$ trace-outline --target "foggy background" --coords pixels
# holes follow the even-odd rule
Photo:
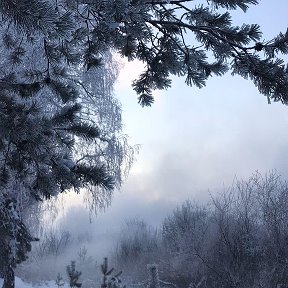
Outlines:
[[[65,207],[54,225],[69,231],[74,235],[88,233],[94,239],[86,245],[90,255],[97,257],[101,261],[102,257],[107,256],[115,244],[119,230],[124,221],[132,218],[143,219],[153,226],[157,226],[177,205],[188,199],[204,202],[209,201],[210,197],[232,183],[236,179],[246,179],[257,170],[263,174],[275,168],[286,180],[288,169],[288,108],[280,103],[268,104],[265,96],[260,95],[252,83],[241,78],[228,75],[218,78],[211,78],[207,83],[207,87],[200,90],[194,87],[190,88],[185,86],[184,79],[173,78],[172,86],[169,90],[156,92],[155,102],[151,108],[142,108],[137,102],[137,98],[131,87],[131,82],[141,71],[141,63],[134,62],[125,64],[114,91],[122,103],[124,129],[124,133],[129,135],[131,143],[141,145],[140,152],[129,176],[120,191],[115,191],[111,205],[104,211],[99,211],[97,216],[91,216],[81,201],[81,196],[73,195],[65,198]],[[246,14],[239,12],[232,14],[235,23],[259,23],[267,40],[281,31],[286,32],[288,0],[275,0],[272,7],[270,0],[262,0],[259,5],[250,8]]]

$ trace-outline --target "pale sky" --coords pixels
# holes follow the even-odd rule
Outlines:
[[[287,172],[288,116],[288,108],[280,103],[273,103],[268,106],[266,96],[260,95],[253,83],[237,76],[233,77],[228,74],[221,78],[210,78],[206,87],[200,90],[195,87],[187,87],[182,79],[173,78],[172,88],[166,91],[156,92],[155,103],[151,108],[143,108],[138,105],[135,93],[130,87],[131,78],[141,71],[141,66],[130,62],[122,72],[115,90],[122,102],[125,130],[133,143],[138,143],[142,145],[138,161],[127,182],[127,187],[136,181],[139,186],[133,188],[135,194],[146,199],[172,199],[194,197],[194,195],[206,197],[205,190],[221,187],[222,183],[230,184],[233,180],[234,176],[246,178],[256,170],[265,172],[272,169],[278,169],[283,175]],[[285,32],[288,26],[287,15],[288,4],[287,0],[262,0],[260,4],[250,9],[246,14],[239,10],[233,18],[237,24],[248,23],[260,23],[266,41],[281,31]],[[136,192],[140,189],[147,190]]]
[[[165,216],[186,199],[205,201],[209,198],[209,191],[213,194],[231,184],[235,177],[246,179],[257,170],[263,173],[276,168],[288,180],[288,107],[278,103],[267,104],[266,97],[259,94],[252,82],[230,76],[210,78],[206,87],[201,90],[185,86],[184,79],[173,78],[172,88],[166,91],[156,92],[155,104],[148,108],[142,108],[137,102],[137,96],[130,86],[132,81],[141,70],[141,63],[128,63],[122,71],[114,91],[121,101],[123,109],[124,133],[130,136],[131,143],[141,144],[140,154],[121,192],[115,192],[111,207],[104,213],[94,219],[88,231],[95,231],[99,241],[99,246],[108,241],[105,237],[116,231],[121,223],[128,218],[143,218],[152,224],[159,224]],[[288,26],[287,14],[288,8],[288,0],[262,0],[259,5],[253,7],[245,14],[241,12],[233,13],[235,22],[240,25],[244,23],[259,23],[266,41],[280,32],[285,32]],[[86,228],[87,215],[77,210],[79,224]]]

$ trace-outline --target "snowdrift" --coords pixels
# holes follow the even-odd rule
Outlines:
[[[20,278],[16,277],[15,284],[15,288],[58,288],[55,282],[56,281],[52,281],[46,282],[42,284],[34,285],[27,283],[23,282]],[[0,286],[1,288],[3,284],[3,280],[1,277],[0,279]],[[65,284],[65,285],[61,287],[66,288],[70,287],[68,285],[68,284]]]

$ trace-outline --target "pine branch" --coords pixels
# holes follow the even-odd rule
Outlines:
[[[83,182],[85,184],[89,184],[89,183],[93,185],[102,187],[107,190],[113,190],[115,185],[115,180],[108,173],[106,169],[103,165],[101,166],[88,166],[84,164],[78,164],[76,168],[75,167],[75,172],[80,178]]]

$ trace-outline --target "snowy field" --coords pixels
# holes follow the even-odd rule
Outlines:
[[[20,278],[16,277],[15,284],[15,288],[58,288],[58,287],[55,282],[56,281],[51,281],[44,283],[41,285],[35,285],[37,286],[27,283],[23,282]],[[0,278],[0,287],[2,287],[3,283],[3,279]],[[65,286],[60,286],[63,288],[67,288],[69,287],[68,284],[63,285]]]

